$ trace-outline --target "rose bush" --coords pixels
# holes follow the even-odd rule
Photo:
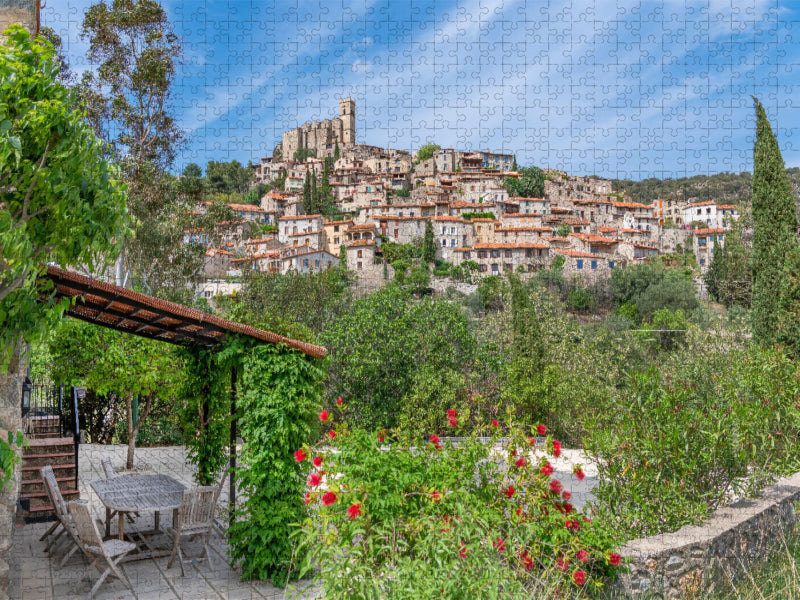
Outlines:
[[[434,435],[427,439],[404,439],[396,431],[353,429],[331,416],[336,436],[323,436],[319,446],[299,448],[306,457],[321,456],[324,470],[311,466],[311,474],[323,482],[305,495],[311,514],[297,534],[301,556],[307,557],[300,573],[314,572],[328,600],[448,598],[522,598],[545,593],[544,597],[583,598],[593,594],[620,567],[619,555],[612,552],[615,545],[614,533],[574,508],[562,483],[551,477],[553,471],[546,455],[534,453],[536,429],[518,427],[510,419],[490,425],[458,442],[449,443]],[[455,434],[469,417],[451,409],[446,416]],[[560,451],[559,444],[548,437],[544,446],[552,457]],[[477,433],[492,436],[490,444],[478,439]]]

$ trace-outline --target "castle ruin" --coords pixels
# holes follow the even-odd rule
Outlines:
[[[355,144],[355,101],[349,98],[339,99],[339,118],[327,119],[320,122],[308,123],[283,133],[282,140],[276,149],[284,160],[292,160],[298,150],[306,149],[313,150],[317,158],[333,157],[337,141],[340,148],[351,147]]]

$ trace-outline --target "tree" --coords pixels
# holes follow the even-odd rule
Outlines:
[[[302,195],[303,209],[303,214],[314,214],[314,210],[313,201],[310,177],[307,169],[305,176]]]
[[[556,231],[556,235],[559,237],[568,237],[572,231],[569,225],[565,223],[558,224]]]
[[[346,247],[344,244],[340,244],[339,255],[339,266],[343,269],[347,270],[347,256]]]
[[[544,172],[539,168],[535,166],[533,167],[523,167],[518,169],[519,177],[507,177],[502,184],[512,197],[517,197],[540,198],[544,197]]]
[[[798,223],[796,206],[779,147],[762,105],[754,97],[756,112],[756,137],[754,149],[754,165],[752,210],[754,226],[753,251],[753,283],[752,302],[753,338],[763,345],[769,345],[775,341],[777,323],[789,317],[781,309],[780,293],[792,284],[786,281],[786,267],[789,257],[795,254],[798,244]]]
[[[13,26],[7,30],[8,44],[0,44],[0,249],[0,364],[4,364],[21,337],[30,342],[47,331],[63,312],[67,304],[40,303],[38,299],[49,291],[39,278],[48,263],[93,269],[113,259],[117,246],[114,242],[124,235],[128,226],[124,189],[118,169],[106,159],[104,146],[74,107],[74,98],[64,86],[57,82],[58,65],[53,48],[31,37],[22,27]]]
[[[517,275],[509,274],[508,278],[511,294],[512,322],[512,341],[513,369],[516,377],[529,379],[538,375],[544,366],[545,362],[545,346],[543,334],[535,308],[527,291]]]
[[[437,144],[427,143],[418,150],[416,159],[418,163],[429,159],[433,157],[436,151],[442,148]]]
[[[316,151],[313,149],[305,148],[301,148],[294,152],[293,158],[295,162],[305,162],[306,158],[312,157],[316,157]]]
[[[727,269],[727,259],[722,248],[719,245],[718,241],[715,240],[713,248],[713,254],[711,262],[703,278],[710,297],[718,302],[723,303],[723,298],[721,292],[722,282],[728,278]]]
[[[199,165],[195,163],[188,163],[185,167],[182,173],[182,177],[193,178],[198,178],[202,177],[202,171]]]
[[[424,261],[427,263],[431,263],[435,262],[436,248],[432,222],[430,219],[426,221],[426,226],[424,235],[422,256]]]
[[[224,194],[245,193],[248,189],[253,177],[253,170],[243,166],[238,161],[234,160],[229,162],[225,162],[209,161],[206,168],[206,177],[208,189],[213,192]]]
[[[338,141],[336,139],[335,144],[333,157],[334,161],[335,161],[339,160],[340,156],[340,151]]]
[[[516,155],[513,156],[512,171],[516,172],[518,169],[517,161],[516,159]]]

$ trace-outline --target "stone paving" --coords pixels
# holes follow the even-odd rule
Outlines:
[[[102,585],[95,596],[97,600],[126,600],[135,598],[139,600],[236,600],[294,598],[298,592],[278,589],[267,583],[241,581],[241,572],[230,566],[225,540],[215,533],[211,542],[213,569],[204,560],[186,564],[186,577],[182,577],[177,560],[171,569],[167,569],[168,557],[141,560],[124,563],[123,568],[137,591],[135,596],[120,581],[109,577]],[[87,563],[76,553],[62,569],[44,553],[44,543],[38,540],[51,523],[39,523],[16,529],[11,553],[9,597],[13,600],[85,600],[99,573],[95,568],[91,573],[92,583],[88,580]],[[81,498],[88,499],[97,517],[105,519],[104,508],[89,485],[91,481],[104,478],[100,460],[109,455],[115,467],[121,470],[125,462],[127,446],[82,445],[79,456],[79,483]],[[193,468],[186,463],[186,453],[183,447],[143,448],[136,450],[136,462],[138,466],[146,465],[153,471],[170,475],[188,486],[193,486]],[[144,514],[133,524],[126,524],[132,529],[147,530],[153,527],[153,516]],[[181,542],[185,557],[200,554],[202,546],[185,538]],[[164,535],[153,538],[154,544],[171,548],[171,539]],[[228,484],[221,494],[221,504],[228,504]],[[171,522],[171,515],[162,515],[162,526]],[[314,593],[304,593],[301,598],[315,597]],[[308,585],[297,584],[300,591]],[[116,531],[115,523],[112,527],[112,536]]]
[[[140,600],[236,600],[294,598],[315,599],[317,592],[301,582],[297,591],[278,589],[265,582],[241,582],[241,572],[230,566],[225,539],[214,533],[211,544],[213,569],[204,560],[185,565],[187,577],[182,577],[178,563],[167,569],[168,557],[135,561],[124,563],[124,570],[136,589],[136,596],[114,578],[107,579],[94,597],[98,600],[127,600],[133,598]],[[29,524],[15,530],[10,561],[10,580],[9,597],[13,600],[74,600],[86,598],[93,584],[88,581],[86,563],[76,553],[61,570],[44,552],[44,543],[38,540],[51,523]],[[564,449],[560,459],[549,459],[555,470],[553,477],[558,478],[573,495],[572,502],[578,509],[591,499],[591,492],[597,482],[597,469],[580,451]],[[125,461],[127,446],[82,445],[79,456],[79,486],[82,498],[88,499],[98,518],[105,518],[104,508],[89,485],[91,481],[104,478],[100,460],[109,455],[115,468],[122,470]],[[194,470],[186,461],[186,450],[182,447],[142,448],[136,450],[136,465],[147,466],[149,470],[169,475],[192,487]],[[185,538],[181,541],[186,557],[200,554],[201,547]],[[143,530],[152,529],[153,515],[142,515],[131,528]],[[580,482],[572,474],[572,463],[582,463],[586,478]],[[170,539],[166,535],[153,538],[153,544],[171,547]],[[226,483],[220,498],[221,505],[227,505],[229,487]],[[162,525],[171,521],[171,515],[162,515]],[[91,576],[93,582],[99,574],[94,568]],[[112,525],[112,534],[116,533],[116,525]]]

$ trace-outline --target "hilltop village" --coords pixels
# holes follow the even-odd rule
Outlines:
[[[365,287],[379,287],[395,273],[383,256],[382,246],[387,243],[420,245],[428,228],[432,229],[437,262],[459,268],[473,279],[510,272],[531,273],[558,263],[565,275],[582,277],[589,283],[609,276],[612,269],[659,254],[693,251],[701,273],[709,267],[715,242],[724,247],[725,234],[739,214],[735,206],[710,201],[695,203],[655,199],[650,205],[635,202],[612,190],[611,180],[573,175],[545,168],[542,197],[524,197],[510,193],[509,180],[521,178],[513,154],[435,148],[429,155],[355,143],[355,102],[348,97],[339,101],[339,117],[285,131],[273,154],[253,165],[253,184],[271,184],[272,189],[260,198],[260,205],[230,204],[239,221],[227,224],[220,247],[207,249],[204,276],[197,293],[206,297],[234,292],[240,284],[236,280],[245,271],[310,273],[345,263]],[[305,214],[304,190],[310,181],[325,181],[339,216],[332,219],[319,214]],[[204,241],[202,233],[186,231],[186,241]]]

